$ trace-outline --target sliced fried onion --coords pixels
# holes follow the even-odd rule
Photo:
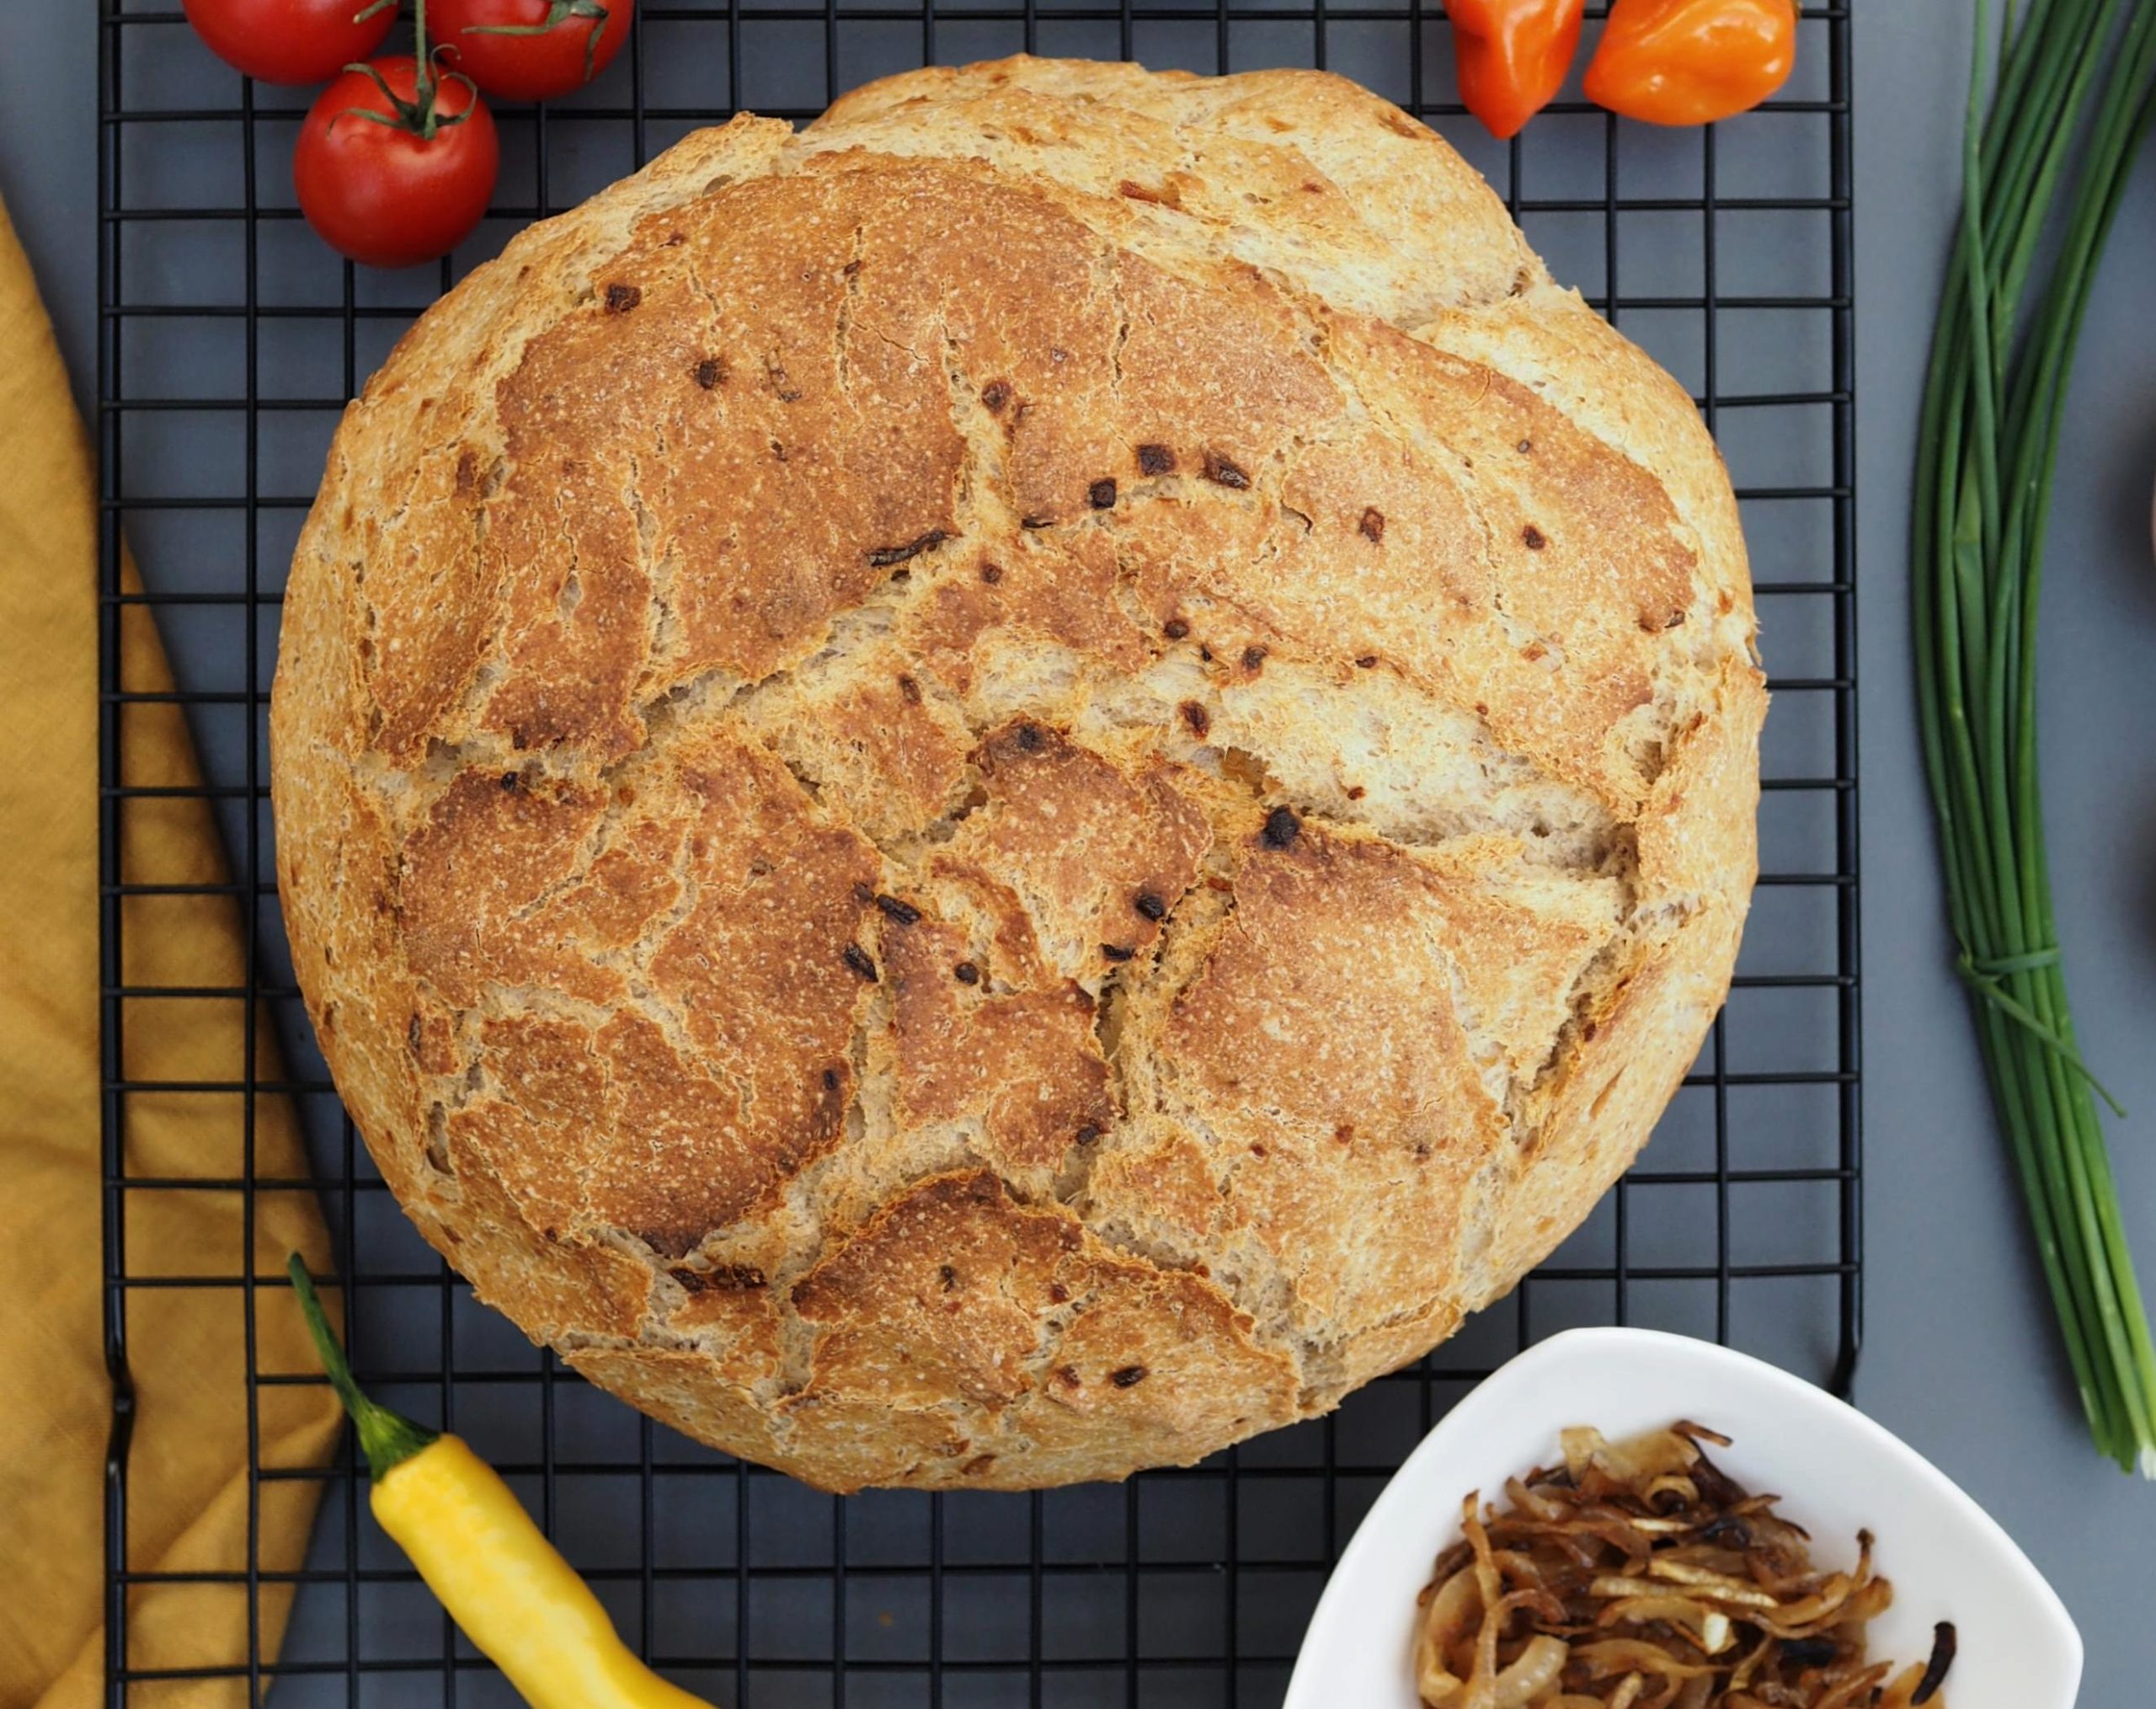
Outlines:
[[[1652,1577],[1693,1589],[1702,1597],[1747,1607],[1773,1610],[1780,1606],[1774,1595],[1726,1574],[1663,1556],[1651,1560],[1647,1571]]]
[[[1646,1677],[1637,1672],[1627,1674],[1620,1681],[1616,1690],[1607,1701],[1610,1709],[1630,1709],[1644,1694],[1646,1688]]]
[[[1468,1701],[1474,1709],[1520,1709],[1557,1682],[1568,1658],[1568,1646],[1555,1637],[1539,1635],[1530,1639],[1521,1654],[1492,1680],[1487,1690],[1478,1698],[1471,1694]]]
[[[1920,1688],[1927,1670],[1924,1664],[1912,1664],[1887,1682],[1878,1701],[1878,1709],[1909,1709],[1917,1701],[1916,1694]]]
[[[1882,1683],[1892,1670],[1892,1664],[1883,1663],[1863,1670],[1833,1686],[1810,1709],[1850,1709],[1851,1705],[1871,1703],[1873,1690]]]
[[[1728,1616],[1691,1599],[1671,1594],[1630,1597],[1609,1603],[1597,1618],[1598,1626],[1623,1626],[1638,1627],[1658,1621],[1683,1630],[1698,1650],[1710,1657],[1728,1648],[1732,1639]]]
[[[1687,1507],[1695,1505],[1700,1498],[1697,1486],[1693,1479],[1676,1473],[1668,1473],[1652,1479],[1644,1487],[1641,1493],[1650,1506],[1658,1509],[1673,1503],[1665,1501],[1664,1498],[1674,1498],[1674,1506]]]
[[[1572,1661],[1584,1664],[1588,1678],[1638,1671],[1682,1680],[1714,1671],[1704,1664],[1687,1664],[1662,1646],[1637,1638],[1614,1638],[1572,1645]]]
[[[1823,1571],[1811,1561],[1808,1534],[1774,1511],[1778,1497],[1747,1492],[1710,1460],[1702,1445],[1727,1447],[1726,1437],[1683,1421],[1668,1429],[1615,1442],[1584,1426],[1563,1432],[1564,1464],[1505,1480],[1502,1509],[1471,1493],[1461,1505],[1461,1540],[1444,1551],[1422,1594],[1415,1662],[1420,1695],[1431,1709],[1929,1709],[1952,1653],[1951,1636],[1942,1636],[1929,1664],[1899,1669],[1865,1657],[1865,1625],[1892,1603],[1892,1586],[1871,1571],[1872,1538],[1860,1533],[1858,1561],[1849,1571]]]
[[[1465,1682],[1449,1670],[1444,1657],[1452,1644],[1466,1635],[1478,1618],[1482,1606],[1472,1569],[1464,1568],[1454,1573],[1429,1599],[1418,1633],[1417,1659],[1417,1688],[1426,1704],[1438,1705],[1452,1702],[1464,1690]]]
[[[1711,1676],[1701,1675],[1686,1681],[1678,1690],[1672,1702],[1671,1709],[1707,1709],[1715,1690],[1715,1683]]]
[[[1515,1510],[1524,1513],[1536,1519],[1546,1522],[1561,1520],[1566,1515],[1566,1510],[1556,1503],[1545,1498],[1517,1477],[1507,1479],[1504,1487],[1507,1498]]]

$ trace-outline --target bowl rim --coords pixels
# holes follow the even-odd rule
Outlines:
[[[1442,1459],[1449,1443],[1485,1414],[1502,1415],[1520,1380],[1547,1366],[1601,1349],[1617,1347],[1666,1359],[1692,1360],[1788,1400],[1823,1423],[1860,1441],[1923,1487],[1931,1501],[1961,1515],[1990,1546],[1998,1565],[2018,1581],[2034,1621],[2049,1628],[2067,1663],[2059,1704],[2075,1702],[2084,1662],[2084,1641],[2065,1604],[2009,1533],[1968,1494],[1913,1447],[1848,1402],[1780,1367],[1718,1343],[1660,1330],[1625,1325],[1571,1328],[1550,1336],[1498,1366],[1449,1409],[1389,1477],[1331,1569],[1302,1637],[1283,1701],[1283,1709],[1321,1709],[1326,1701],[1313,1658],[1353,1594],[1353,1567],[1392,1523],[1389,1509],[1396,1493],[1422,1463]]]

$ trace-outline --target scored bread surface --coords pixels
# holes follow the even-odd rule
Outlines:
[[[690,1434],[821,1485],[1041,1486],[1184,1461],[1313,1412],[1430,1348],[1571,1231],[1645,1141],[1725,994],[1753,879],[1761,683],[1735,501],[1686,393],[1544,271],[1484,183],[1427,128],[1340,78],[1288,71],[1216,78],[1023,59],[901,76],[850,94],[806,131],[744,115],[513,242],[423,318],[346,414],[290,577],[272,721],[280,886],[302,986],[338,1085],[387,1180],[426,1237],[491,1301],[586,1375]]]

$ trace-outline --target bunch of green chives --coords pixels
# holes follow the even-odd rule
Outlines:
[[[2008,1138],[2081,1398],[2099,1448],[2121,1465],[2156,1478],[2156,1355],[2120,1220],[2096,1099],[2112,1104],[2078,1053],[2055,930],[2038,781],[2036,701],[2037,622],[2045,536],[2068,376],[2095,272],[2138,147],[2156,116],[2156,0],[2032,0],[1995,35],[1980,0],[1963,154],[1964,206],[1934,339],[1921,429],[1913,547],[1915,638],[1922,733],[1954,928],[1999,1119]],[[1983,90],[1995,61],[1988,109]]]

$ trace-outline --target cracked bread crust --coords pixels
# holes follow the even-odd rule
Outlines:
[[[1735,501],[1684,393],[1546,274],[1481,180],[1424,126],[1341,79],[1284,71],[1215,79],[1022,58],[899,77],[850,94],[805,132],[744,115],[515,241],[423,318],[346,414],[291,574],[272,721],[280,889],[301,984],[338,1084],[387,1180],[424,1235],[491,1301],[589,1377],[694,1436],[824,1486],[1038,1487],[1183,1461],[1305,1415],[1428,1349],[1572,1230],[1643,1143],[1725,995],[1753,879],[1762,683]]]

